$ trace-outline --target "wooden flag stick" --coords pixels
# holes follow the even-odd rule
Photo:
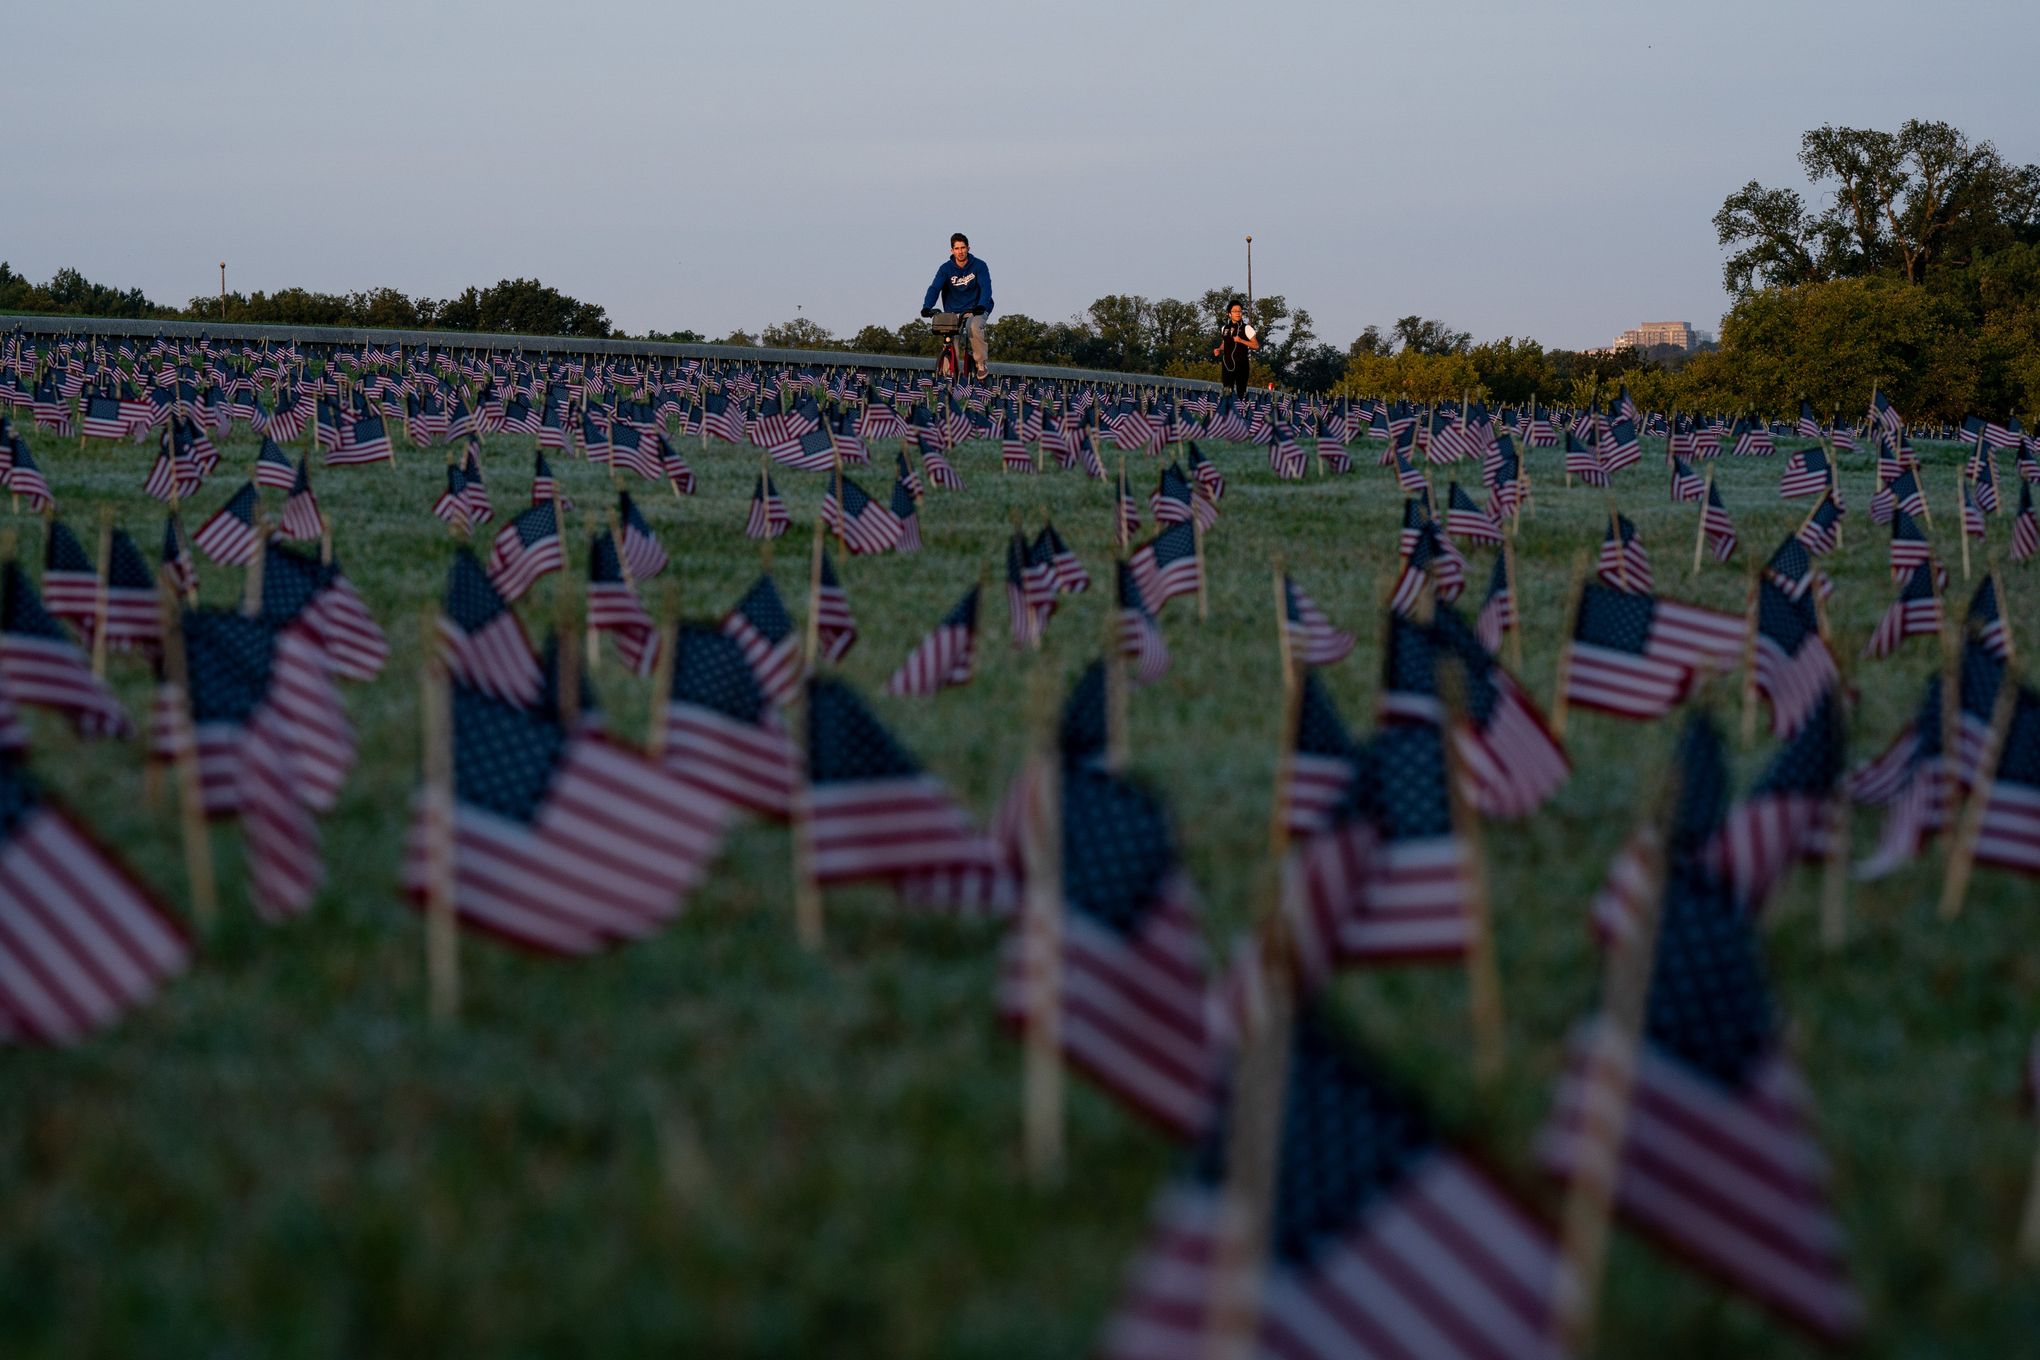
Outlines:
[[[188,660],[182,626],[182,608],[173,582],[166,571],[162,578],[162,598],[165,676],[178,728],[174,759],[178,792],[180,829],[194,920],[202,933],[211,931],[219,913],[209,830],[206,822],[196,747],[196,735],[190,709]]]
[[[451,696],[445,664],[438,651],[436,610],[429,606],[421,613],[421,718],[426,809],[426,955],[429,1014],[434,1025],[449,1026],[457,1020],[460,1006],[460,976],[455,897],[455,860],[454,831],[455,801]]]
[[[1554,737],[1562,741],[1565,734],[1569,709],[1568,692],[1573,636],[1577,622],[1579,608],[1586,582],[1587,562],[1586,553],[1584,549],[1575,554],[1564,613],[1552,699],[1550,704],[1551,728]]]
[[[1193,494],[1193,512],[1191,518],[1193,533],[1193,546],[1198,569],[1197,588],[1198,618],[1200,625],[1208,619],[1208,574],[1204,550],[1204,535],[1201,523],[1194,512],[1194,498]]]
[[[331,518],[321,510],[319,514],[320,532],[320,546],[319,559],[322,566],[330,566],[334,559],[334,540]]]
[[[1965,509],[1965,493],[1967,489],[1967,482],[1963,473],[1958,470],[1958,486],[1956,502],[1958,510],[1958,536],[1961,544],[1963,576],[1965,582],[1969,580],[1971,575],[1971,557]]]
[[[1062,1182],[1065,1160],[1065,1107],[1062,1054],[1062,932],[1061,791],[1053,725],[1049,665],[1039,660],[1035,666],[1035,745],[1024,851],[1026,864],[1025,933],[1027,996],[1023,1139],[1029,1179],[1038,1188],[1050,1188]]]
[[[255,543],[253,554],[245,573],[242,612],[246,617],[258,617],[262,610],[263,584],[268,538],[266,517],[259,509],[255,515],[253,524]]]
[[[2016,661],[2008,661],[2001,674],[1989,730],[1974,786],[1963,808],[1956,839],[1951,845],[1938,912],[1942,920],[1953,920],[1962,911],[1986,808],[1992,796],[1999,757],[2016,708],[2020,669]]]
[[[793,744],[798,765],[793,808],[795,917],[796,935],[801,947],[811,953],[819,953],[824,945],[824,899],[814,866],[811,795],[807,771],[808,742],[804,730],[797,723]],[[810,584],[804,643],[804,673],[811,679],[815,673],[819,643],[819,584],[826,529],[821,519],[816,519],[812,538]]]
[[[1456,658],[1446,658],[1437,675],[1448,718],[1440,733],[1447,764],[1447,782],[1455,834],[1466,846],[1461,871],[1469,909],[1469,940],[1466,964],[1469,992],[1469,1011],[1473,1029],[1475,1078],[1482,1090],[1492,1090],[1504,1068],[1505,1036],[1499,975],[1495,953],[1480,818],[1466,792],[1467,777],[1457,746],[1457,732],[1465,717],[1466,680],[1463,668]]]
[[[1846,794],[1838,790],[1830,805],[1830,842],[1824,867],[1821,906],[1821,942],[1830,951],[1841,948],[1846,939],[1850,803]]]
[[[668,727],[667,717],[679,644],[679,610],[676,586],[670,580],[662,587],[657,618],[660,641],[660,649],[654,664],[646,746],[648,755],[655,763],[663,759]]]
[[[1710,461],[1706,471],[1702,496],[1700,500],[1700,511],[1693,552],[1692,575],[1696,578],[1701,569],[1706,533],[1706,517],[1711,499],[1714,474],[1714,464]]]
[[[578,724],[581,708],[579,651],[573,644],[576,631],[575,598],[571,582],[571,560],[566,551],[566,522],[564,510],[556,489],[555,498],[556,531],[561,539],[563,561],[554,590],[554,652],[557,682],[558,714],[563,731],[570,732]]]
[[[1646,1014],[1664,884],[1666,825],[1682,773],[1674,767],[1664,785],[1663,810],[1647,826],[1643,834],[1647,882],[1642,909],[1632,928],[1609,949],[1604,975],[1604,1015],[1579,1079],[1583,1095],[1573,1133],[1573,1160],[1560,1220],[1562,1261],[1552,1317],[1553,1339],[1562,1354],[1590,1355],[1624,1144],[1627,1134],[1638,1049]]]
[[[1269,828],[1270,866],[1256,928],[1256,953],[1261,975],[1262,1006],[1242,1014],[1240,1044],[1233,1066],[1233,1108],[1238,1114],[1227,1126],[1226,1167],[1212,1286],[1207,1304],[1208,1355],[1225,1360],[1247,1360],[1255,1354],[1261,1307],[1261,1283],[1276,1209],[1282,1128],[1294,1007],[1293,965],[1283,902],[1289,837],[1287,797],[1299,705],[1300,686],[1285,690],[1277,781]]]
[[[1129,548],[1129,532],[1124,511],[1124,504],[1127,498],[1128,487],[1126,469],[1126,458],[1122,452],[1119,460],[1118,481],[1118,502],[1114,508],[1117,543],[1122,554]]]
[[[2003,579],[1993,552],[1987,558],[1987,571],[1992,583],[1992,591],[1998,608],[2004,648],[2008,660],[2017,657],[2017,651],[2013,636],[2010,606],[2005,592]]]
[[[91,666],[94,677],[103,679],[106,672],[108,648],[107,632],[110,606],[110,567],[113,525],[113,507],[104,503],[101,507],[93,624],[91,646]]]
[[[810,575],[808,591],[803,648],[804,668],[808,674],[817,670],[819,653],[819,613],[822,567],[826,538],[824,524],[818,519],[815,524],[810,557]]]

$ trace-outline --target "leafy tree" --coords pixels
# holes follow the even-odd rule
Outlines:
[[[1392,342],[1383,335],[1378,326],[1370,324],[1349,345],[1347,352],[1349,358],[1372,354],[1389,354],[1392,349]]]
[[[760,337],[764,346],[775,348],[800,349],[830,349],[840,347],[840,342],[824,327],[810,319],[799,317],[791,320],[767,326]]]
[[[1394,323],[1393,336],[1402,347],[1420,354],[1464,354],[1471,346],[1471,335],[1467,332],[1454,330],[1442,321],[1411,315],[1400,318]]]

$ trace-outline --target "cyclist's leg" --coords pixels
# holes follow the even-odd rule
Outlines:
[[[968,319],[971,351],[976,373],[980,376],[987,375],[988,369],[985,316],[973,314]]]

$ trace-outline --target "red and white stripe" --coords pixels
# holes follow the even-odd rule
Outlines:
[[[929,633],[883,686],[886,694],[928,696],[947,688],[967,684],[973,679],[976,629],[960,624],[942,623]]]
[[[662,764],[667,773],[687,786],[741,808],[781,821],[791,818],[797,781],[795,751],[777,718],[768,715],[758,724],[740,721],[705,705],[669,701],[665,711]]]

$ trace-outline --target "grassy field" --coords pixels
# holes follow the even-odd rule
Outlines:
[[[395,894],[399,839],[417,768],[418,616],[443,583],[448,535],[427,511],[444,478],[439,454],[403,450],[397,466],[314,473],[345,567],[391,635],[395,657],[380,682],[346,691],[363,758],[324,834],[331,884],[307,920],[273,929],[252,920],[241,878],[238,830],[216,832],[226,912],[193,973],[108,1035],[75,1051],[0,1054],[0,1355],[282,1357],[618,1353],[887,1356],[1069,1356],[1095,1341],[1175,1150],[1092,1089],[1074,1087],[1067,1185],[1031,1191],[1018,1160],[1020,1052],[993,1023],[994,927],[906,915],[877,891],[831,894],[825,954],[795,945],[785,831],[747,825],[678,923],[659,938],[593,961],[564,964],[464,941],[466,1013],[453,1033],[426,1025],[421,925]],[[2017,1096],[2021,1055],[2040,1017],[2033,883],[1981,872],[1959,924],[1935,919],[1936,860],[1852,893],[1848,946],[1821,949],[1811,872],[1787,885],[1767,937],[1774,979],[1814,1090],[1877,1356],[2027,1354],[2040,1327],[2040,1283],[2009,1256],[2035,1137]],[[1328,677],[1351,723],[1363,729],[1378,681],[1376,605],[1393,562],[1400,497],[1368,452],[1346,479],[1275,484],[1259,449],[1214,450],[1231,484],[1210,549],[1210,619],[1199,627],[1186,599],[1166,611],[1174,670],[1131,704],[1133,767],[1170,797],[1216,946],[1246,921],[1261,873],[1281,704],[1268,567],[1276,552],[1361,649]],[[1595,993],[1585,904],[1658,774],[1675,728],[1575,715],[1575,778],[1540,816],[1488,833],[1510,1061],[1491,1095],[1473,1091],[1463,977],[1450,968],[1346,976],[1336,994],[1358,1028],[1527,1185],[1529,1138],[1545,1112],[1567,1030]],[[969,490],[929,496],[919,557],[838,562],[864,635],[842,669],[872,692],[982,566],[994,570],[976,683],[929,701],[873,699],[880,713],[973,810],[986,813],[1022,754],[1030,667],[1074,673],[1099,645],[1109,589],[1074,598],[1052,622],[1041,662],[1010,650],[996,584],[1009,507],[1048,510],[1098,578],[1109,583],[1109,488],[1072,475],[1005,478],[990,444],[957,457]],[[1800,1339],[1630,1238],[1618,1237],[1606,1300],[1605,1356],[1800,1355]],[[700,494],[641,491],[689,614],[719,615],[760,567],[741,529],[755,458],[689,445]],[[145,801],[138,745],[82,745],[39,716],[36,767],[174,902],[185,897],[172,808]],[[1540,450],[1518,548],[1528,684],[1548,698],[1569,564],[1601,532],[1602,493],[1560,488],[1555,455]],[[88,536],[104,501],[153,546],[161,511],[139,493],[150,454],[30,435],[66,515]],[[1671,595],[1739,609],[1744,564],[1689,576],[1695,507],[1667,504],[1657,446],[1617,487]],[[1866,523],[1870,472],[1859,457],[1846,474],[1851,506],[1832,617],[1851,657],[1891,597],[1884,536]],[[1895,660],[1858,669],[1857,755],[1882,744],[1909,713],[1940,651],[1914,639]],[[1805,513],[1776,499],[1779,460],[1721,461],[1718,478],[1748,554],[1765,554]],[[819,475],[779,475],[798,520],[774,570],[798,611]],[[486,466],[498,510],[525,500],[532,439],[495,436]],[[649,685],[620,675],[611,652],[593,681],[617,731],[643,732]],[[1938,546],[1952,565],[1955,450],[1926,451]],[[555,460],[576,500],[576,572],[605,470]],[[238,436],[187,521],[195,526],[243,477],[256,448]],[[2040,639],[2037,592],[2010,568],[2015,635]],[[146,675],[118,657],[115,676],[132,712],[145,713]],[[234,599],[241,573],[204,568],[206,598]],[[1769,751],[1763,738],[1740,758],[1744,783]],[[40,528],[19,515],[24,553],[39,551]],[[1477,604],[1489,555],[1476,551],[1470,602]]]

